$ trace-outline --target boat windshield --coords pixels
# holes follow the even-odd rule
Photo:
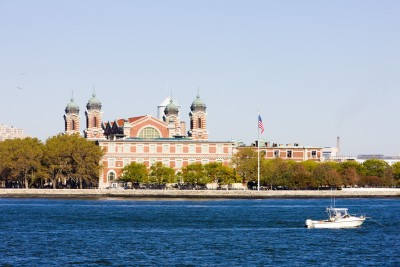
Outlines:
[[[345,216],[346,215],[348,215],[348,209],[346,208],[327,208],[327,212],[330,218],[334,217],[339,218],[341,218]]]

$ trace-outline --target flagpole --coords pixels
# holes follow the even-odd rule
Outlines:
[[[260,145],[259,141],[260,137],[259,139],[260,132],[259,121],[258,123],[258,136],[257,140],[258,154],[257,152],[258,156],[258,184],[257,189],[259,192],[260,188]],[[259,116],[261,115],[259,114],[258,114]]]

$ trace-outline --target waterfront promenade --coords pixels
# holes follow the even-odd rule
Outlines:
[[[334,196],[339,198],[366,197],[400,197],[400,188],[343,188],[345,189],[332,191],[328,190],[272,190],[263,191],[249,190],[133,190],[129,189],[125,190],[109,189],[0,189],[0,198],[14,197],[27,198],[35,197],[38,198],[192,198],[203,199],[253,199],[276,198],[324,198]]]

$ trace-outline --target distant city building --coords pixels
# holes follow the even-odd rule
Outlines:
[[[353,161],[357,162],[361,164],[370,159],[375,159],[382,160],[386,162],[390,165],[392,165],[395,163],[400,162],[400,156],[385,156],[381,154],[361,154],[363,155],[353,156],[332,156],[328,158],[324,158],[324,161],[343,162],[349,161]]]
[[[22,138],[20,139],[27,137],[24,133],[23,129],[19,128],[14,128],[13,126],[1,125],[0,126],[0,141],[2,141],[8,139],[13,139]]]

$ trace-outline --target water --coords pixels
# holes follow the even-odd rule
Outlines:
[[[344,266],[400,266],[400,210],[399,199],[336,199],[336,206],[348,207],[351,213],[365,214],[373,218],[363,224],[361,228],[332,230],[303,228],[306,218],[319,219],[327,218],[324,212],[325,207],[330,205],[330,199],[216,200],[129,200],[114,199],[94,200],[16,199],[0,199],[0,266]]]

